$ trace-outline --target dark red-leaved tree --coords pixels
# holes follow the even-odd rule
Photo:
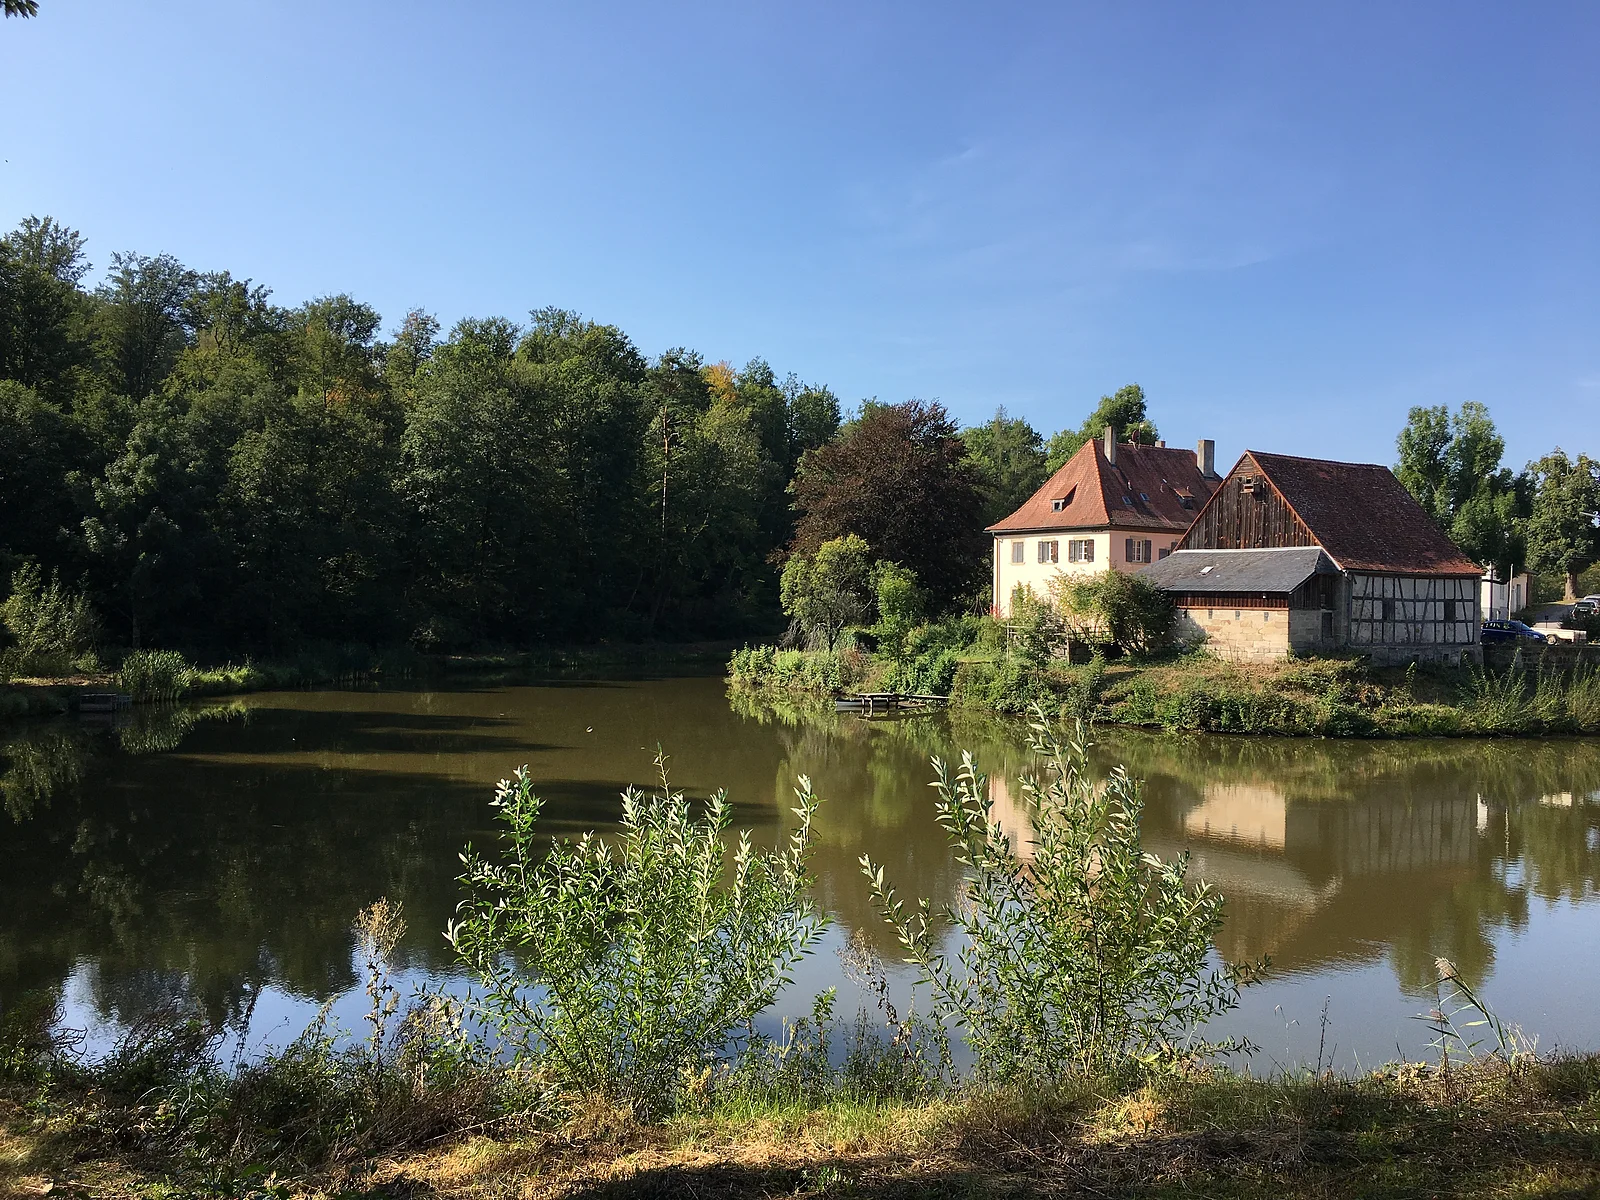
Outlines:
[[[982,573],[988,540],[983,528],[979,482],[964,461],[964,445],[952,420],[942,405],[913,400],[899,405],[867,404],[857,419],[844,427],[836,439],[805,454],[791,486],[798,518],[792,552],[813,553],[825,541],[853,533],[865,538],[875,558],[892,560],[915,571],[921,584],[942,604],[962,600]]]

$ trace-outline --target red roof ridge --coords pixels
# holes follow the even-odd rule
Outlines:
[[[1116,446],[1117,463],[1107,462],[1102,439],[1089,439],[1015,511],[986,529],[993,533],[1101,527],[1185,531],[1195,510],[1184,507],[1181,496],[1208,500],[1218,481],[1202,476],[1194,452],[1183,448],[1119,442]],[[1072,493],[1075,487],[1078,495],[1067,511],[1055,511],[1051,503]]]

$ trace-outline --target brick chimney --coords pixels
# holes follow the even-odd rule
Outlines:
[[[1213,479],[1217,478],[1214,459],[1215,443],[1210,439],[1201,439],[1198,443],[1196,455],[1197,465],[1204,478]]]
[[[1114,426],[1108,424],[1105,428],[1103,437],[1105,454],[1108,464],[1116,465],[1116,432]]]

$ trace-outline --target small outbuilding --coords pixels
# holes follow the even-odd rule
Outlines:
[[[1169,593],[1179,610],[1177,633],[1181,641],[1204,641],[1231,658],[1272,659],[1294,652],[1359,651],[1380,662],[1453,661],[1479,654],[1479,582],[1483,573],[1445,535],[1386,467],[1247,451],[1212,494],[1170,556],[1143,569],[1140,575]]]

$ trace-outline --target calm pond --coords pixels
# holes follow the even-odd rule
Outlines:
[[[115,725],[63,720],[0,732],[0,1009],[44,999],[101,1046],[143,1011],[176,998],[248,1027],[250,1048],[286,1042],[329,997],[348,1028],[358,1028],[361,1000],[352,958],[351,916],[380,895],[402,902],[409,925],[403,962],[410,981],[448,980],[454,967],[441,931],[457,900],[458,850],[494,840],[489,803],[495,781],[527,762],[544,796],[553,833],[608,827],[627,783],[650,783],[658,743],[670,756],[674,784],[699,797],[726,787],[740,823],[770,842],[785,828],[796,775],[809,773],[823,798],[815,862],[821,901],[837,922],[786,997],[785,1012],[807,1010],[816,991],[836,983],[845,1015],[867,1000],[836,954],[858,929],[892,963],[895,948],[871,909],[856,860],[864,851],[883,863],[902,895],[948,899],[959,877],[934,822],[928,756],[975,752],[1008,828],[1027,836],[1015,781],[1030,759],[1017,726],[956,714],[874,721],[830,716],[807,721],[731,703],[720,678],[655,678],[441,686],[434,689],[266,693],[210,705],[135,712]],[[1253,1070],[1315,1061],[1325,1003],[1341,1069],[1424,1053],[1434,956],[1448,956],[1504,1017],[1538,1036],[1541,1047],[1600,1048],[1600,742],[1368,742],[1175,737],[1104,730],[1096,756],[1146,779],[1146,846],[1164,855],[1190,850],[1194,869],[1229,898],[1220,951],[1231,959],[1270,955],[1272,972],[1218,1032],[1243,1033],[1261,1045]]]

